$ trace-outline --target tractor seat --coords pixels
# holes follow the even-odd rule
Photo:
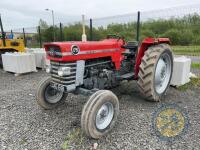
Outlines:
[[[138,42],[136,41],[130,41],[125,44],[127,45],[123,45],[122,48],[133,50],[137,50],[138,46]]]
[[[124,45],[121,47],[126,49],[126,50],[123,54],[126,56],[131,55],[135,55],[135,53],[137,53],[138,46],[138,42],[136,41],[130,41],[125,44],[127,45]]]

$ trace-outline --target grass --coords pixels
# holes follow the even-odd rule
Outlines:
[[[188,83],[179,87],[178,86],[178,90],[182,91],[186,91],[188,89],[192,87],[199,88],[200,88],[200,77],[196,78],[191,78],[191,81]]]
[[[80,147],[82,145],[84,137],[83,138],[83,134],[80,128],[75,128],[77,129],[73,129],[67,136],[65,140],[61,146],[61,150],[68,150],[70,149],[70,145],[73,143],[78,147]]]
[[[200,56],[200,46],[172,46],[172,49],[175,54],[180,55],[185,55],[196,56]]]
[[[200,62],[198,63],[193,63],[191,64],[191,68],[196,69],[200,69]]]

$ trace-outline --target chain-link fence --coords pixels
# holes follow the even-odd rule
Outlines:
[[[140,41],[146,37],[169,37],[171,40],[173,45],[186,45],[184,46],[193,45],[200,45],[200,4],[194,5],[181,7],[177,7],[166,9],[151,11],[138,12],[130,14],[121,15],[109,17],[99,18],[90,19],[86,20],[86,33],[89,40],[99,40],[105,38],[109,34],[116,34],[124,37],[126,41],[133,40],[140,40]],[[44,42],[59,41],[74,41],[81,40],[82,30],[82,26],[81,22],[62,23],[56,24],[53,28],[53,26],[44,25],[44,21],[39,27],[16,29],[7,32],[8,35],[11,31],[16,37],[25,38],[25,43],[27,47],[42,47]]]

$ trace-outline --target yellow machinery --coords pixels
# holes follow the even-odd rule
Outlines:
[[[1,55],[7,52],[25,52],[24,40],[22,39],[13,39],[13,35],[12,34],[12,38],[8,39],[10,38],[6,38],[5,32],[4,32],[1,18],[1,14],[0,17],[0,27],[1,31],[0,40],[0,68],[2,65],[2,59]]]
[[[2,66],[2,59],[1,55],[7,52],[25,52],[24,40],[22,39],[0,39],[0,69]]]
[[[6,43],[4,47],[3,42],[3,40],[0,40],[0,51],[6,51],[4,50],[9,51],[14,51],[21,52],[25,52],[24,40],[22,39],[5,39],[5,43]]]

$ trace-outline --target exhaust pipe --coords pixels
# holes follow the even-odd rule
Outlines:
[[[85,17],[86,16],[82,15],[82,25],[83,31],[82,38],[82,42],[86,42],[87,41],[87,37],[85,33]]]

